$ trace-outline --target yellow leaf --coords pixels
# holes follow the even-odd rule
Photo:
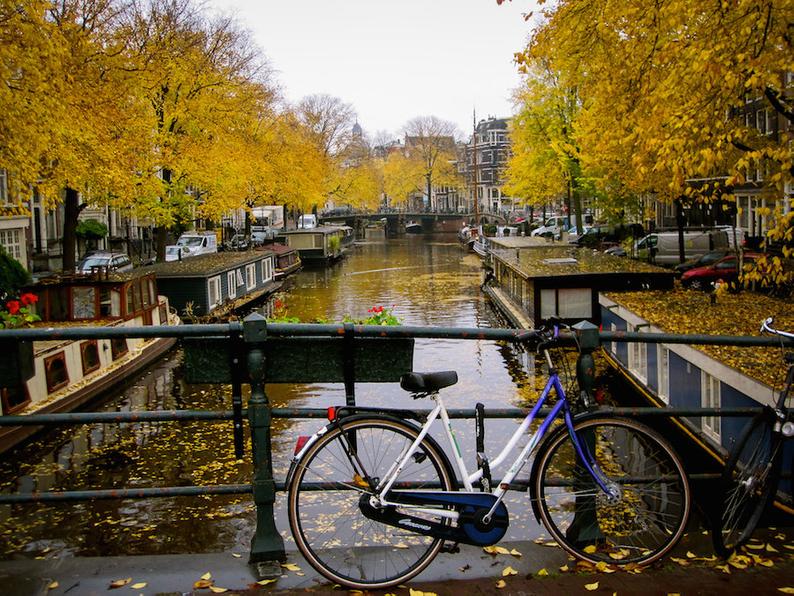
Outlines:
[[[504,580],[500,580],[496,582],[496,587],[497,589],[501,589],[505,587],[506,586],[506,582]]]
[[[584,552],[588,554],[591,554],[596,552],[596,546],[594,545],[589,545],[584,548]]]
[[[688,558],[692,559],[696,558],[696,555],[690,551],[687,551],[686,556]]]
[[[570,569],[569,568],[567,564],[562,566],[558,569],[562,572],[566,572]],[[545,572],[545,569],[544,570]]]
[[[738,569],[745,569],[747,568],[747,564],[737,559],[733,558],[728,561],[728,564]]]
[[[794,594],[794,587],[780,587],[782,588],[777,588],[777,590],[783,593],[788,594]]]
[[[690,562],[685,559],[673,557],[670,557],[671,560],[676,563],[682,566],[688,566]]]
[[[486,553],[491,554],[510,554],[510,551],[503,547],[499,546],[487,546],[482,548]]]
[[[517,557],[521,557],[522,555],[523,554],[519,551],[515,549],[510,550],[510,554]]]
[[[538,576],[547,576],[549,575],[547,570],[545,568],[541,568],[536,574]],[[567,571],[567,566],[565,566],[566,568]]]
[[[749,544],[749,543],[744,545],[744,549],[760,550],[764,548],[764,544]]]
[[[295,564],[291,563],[284,563],[286,564],[281,564],[282,567],[289,571],[301,571],[301,568]]]
[[[243,556],[237,553],[232,553],[232,556],[236,558],[240,558]]]
[[[210,586],[209,588],[211,592],[216,593],[224,593],[228,591],[228,588],[217,587],[215,586]]]
[[[277,579],[265,579],[255,582],[259,585],[264,586],[268,585],[277,581]]]
[[[770,544],[767,544],[766,547],[766,552],[778,553],[779,551]]]
[[[133,584],[129,587],[132,589],[142,589],[147,586],[147,582],[139,582],[134,584]]]
[[[59,582],[57,581],[53,581],[47,586],[48,590],[50,590],[55,589],[59,587]]]
[[[584,588],[589,591],[593,591],[597,589],[598,589],[599,585],[598,581],[593,583],[584,585]]]
[[[504,577],[508,576],[517,575],[518,573],[516,570],[509,566],[502,571],[502,576]]]
[[[212,576],[210,572],[207,572],[201,576],[201,579],[204,580],[209,580],[213,577]]]
[[[724,573],[730,574],[730,570],[729,565],[725,564],[726,565],[719,565],[714,568],[721,570]]]
[[[132,578],[127,578],[123,579],[114,580],[110,583],[109,588],[109,589],[113,589],[122,587],[126,585],[132,581]]]
[[[194,582],[193,587],[195,589],[204,589],[208,588],[213,585],[213,584],[212,580],[205,579],[201,579]]]

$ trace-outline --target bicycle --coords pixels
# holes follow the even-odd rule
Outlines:
[[[659,434],[634,420],[600,416],[596,413],[574,416],[548,349],[558,335],[557,330],[528,332],[525,340],[536,342],[549,367],[549,378],[537,402],[493,462],[484,453],[484,406],[478,403],[475,408],[477,471],[468,473],[440,391],[457,383],[456,371],[404,374],[400,385],[415,398],[429,397],[436,403],[426,418],[410,410],[387,410],[348,406],[329,409],[329,424],[297,447],[287,478],[289,525],[298,548],[309,563],[328,580],[356,589],[380,589],[398,585],[421,573],[441,550],[455,552],[458,544],[493,545],[504,536],[510,520],[503,500],[516,476],[537,450],[529,482],[530,501],[535,514],[565,551],[592,563],[647,565],[660,558],[676,544],[685,529],[691,507],[690,487],[679,457]],[[491,469],[503,464],[537,416],[553,389],[558,400],[498,483],[492,483]],[[455,466],[428,430],[440,417],[449,442]],[[553,428],[553,422],[561,416],[564,423]],[[463,482],[458,484],[455,467]]]
[[[712,539],[715,551],[726,559],[739,547],[748,541],[756,528],[765,509],[774,496],[782,464],[785,441],[794,435],[794,423],[791,413],[786,405],[794,380],[794,353],[784,353],[784,360],[788,365],[786,380],[774,407],[768,406],[748,422],[731,450],[720,480],[721,499],[712,525]],[[773,318],[769,317],[761,324],[761,332],[771,333],[780,337],[794,339],[794,334],[772,328]]]

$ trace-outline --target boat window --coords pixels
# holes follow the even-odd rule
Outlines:
[[[103,287],[100,290],[100,317],[121,317],[121,298],[119,289]]]
[[[138,285],[141,291],[142,303],[144,309],[148,309],[152,304],[150,298],[150,294],[147,281],[145,278],[139,279]]]
[[[46,381],[48,393],[51,393],[65,386],[69,383],[69,376],[66,366],[65,353],[62,351],[52,356],[48,357],[44,359]]]
[[[153,279],[149,278],[148,283],[150,303],[154,305],[158,303],[157,296],[156,288],[155,287],[155,283]]]
[[[72,308],[72,319],[94,319],[96,316],[96,306],[95,302],[96,294],[96,288],[92,287],[86,287],[76,286],[72,288],[73,301]]]
[[[15,411],[19,409],[29,402],[30,398],[24,384],[21,384],[13,386],[0,388],[0,398],[2,399],[3,409],[3,413],[7,414]]]
[[[126,338],[119,337],[115,337],[110,339],[111,351],[112,359],[116,360],[124,355],[128,352],[128,346]]]
[[[168,324],[168,309],[164,303],[159,303],[159,324],[163,325]]]
[[[80,344],[81,358],[83,373],[85,375],[100,368],[100,360],[97,342],[96,340],[88,340],[90,341],[85,341]]]
[[[220,276],[216,276],[208,279],[208,299],[209,309],[211,309],[215,306],[221,302],[221,280]]]
[[[270,258],[261,260],[261,264],[262,278],[264,282],[269,281],[273,276],[272,265],[272,261]]]
[[[48,320],[53,321],[61,321],[68,320],[69,316],[69,291],[67,287],[59,287],[48,290],[49,300],[49,311]]]
[[[246,265],[246,286],[247,290],[253,290],[256,286],[256,269],[255,264]]]
[[[236,296],[237,281],[236,276],[236,271],[228,271],[227,274],[227,290],[229,298],[235,298]]]
[[[135,304],[134,295],[135,293],[134,288],[134,284],[130,283],[125,286],[126,298],[126,315],[128,316],[132,315],[135,311]]]

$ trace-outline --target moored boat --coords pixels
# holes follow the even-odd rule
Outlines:
[[[415,234],[422,233],[423,229],[421,224],[413,220],[410,220],[405,225],[405,232],[411,234]]]
[[[69,412],[102,395],[161,356],[173,346],[176,340],[172,338],[125,338],[74,340],[57,339],[57,328],[76,325],[101,327],[179,325],[181,320],[170,307],[167,298],[159,294],[154,273],[134,270],[129,272],[47,278],[27,288],[26,292],[36,296],[35,310],[42,320],[34,325],[52,329],[53,340],[29,342],[4,341],[0,348],[8,356],[0,372],[0,406],[3,415],[20,415]],[[2,426],[0,430],[0,452],[5,452],[39,431],[42,427],[20,426]]]
[[[302,262],[297,250],[283,244],[276,243],[270,244],[265,247],[274,253],[276,261],[274,273],[274,279],[280,280],[297,271],[302,267]]]

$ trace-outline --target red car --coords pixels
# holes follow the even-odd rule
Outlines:
[[[683,286],[702,290],[710,288],[713,283],[720,281],[727,283],[735,282],[739,278],[738,261],[738,257],[734,254],[730,254],[707,266],[692,269],[683,273],[681,280]],[[743,258],[745,264],[752,262],[761,255],[754,253],[745,253]]]

